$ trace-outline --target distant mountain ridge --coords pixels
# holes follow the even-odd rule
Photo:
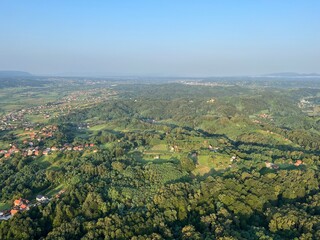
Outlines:
[[[316,73],[303,73],[287,72],[279,72],[281,73],[277,73],[265,74],[261,76],[268,77],[319,77],[320,75],[320,74]]]
[[[22,71],[0,71],[0,76],[1,78],[6,77],[29,77],[34,76],[31,73]]]

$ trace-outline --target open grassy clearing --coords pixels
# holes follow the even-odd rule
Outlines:
[[[152,151],[168,151],[168,148],[166,144],[157,144],[159,145],[155,145],[149,150]]]
[[[52,197],[53,197],[60,191],[66,188],[65,184],[61,184],[57,186],[51,189],[51,188],[44,190],[41,194],[45,195],[51,198]]]
[[[107,123],[105,124],[96,125],[92,127],[90,127],[90,131],[99,131],[107,129],[109,126]]]
[[[299,147],[299,145],[293,143],[288,139],[287,139],[279,134],[275,133],[272,133],[267,131],[261,130],[256,131],[264,135],[272,138],[278,141],[280,145],[281,144],[286,145],[290,145],[295,147]]]
[[[206,154],[202,154],[197,157],[197,162],[196,169],[192,172],[196,175],[203,175],[210,172],[212,170],[218,171],[219,170],[224,170],[229,167],[230,163],[230,156],[224,154],[216,153],[210,153]]]

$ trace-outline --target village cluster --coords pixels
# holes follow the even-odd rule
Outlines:
[[[211,87],[224,86],[235,86],[233,85],[220,82],[210,82],[196,81],[192,81],[184,80],[179,82],[186,85],[197,86],[207,86]]]
[[[309,116],[314,117],[320,116],[320,112],[319,97],[307,97],[300,99],[300,102],[298,103],[298,107],[305,113]],[[316,100],[317,99],[319,100]]]
[[[92,104],[96,104],[104,101],[108,99],[108,98],[117,94],[115,91],[107,89],[92,89],[88,90],[85,90],[73,92],[67,96],[62,98],[58,101],[27,108],[23,108],[19,110],[11,112],[5,115],[0,118],[0,130],[12,130],[24,128],[29,127],[34,127],[38,125],[28,120],[28,116],[37,116],[43,119],[48,119],[52,117],[57,117],[69,113],[74,109],[78,109],[85,105]]]
[[[46,196],[42,195],[37,195],[35,199],[35,201],[30,201],[26,199],[21,198],[13,200],[13,205],[11,209],[8,209],[0,212],[0,221],[3,220],[7,220],[14,216],[16,214],[20,212],[22,212],[30,210],[30,208],[37,206],[41,204],[45,204],[55,199],[59,199],[61,196],[61,195],[65,193],[65,190],[60,190],[54,197],[50,198]]]
[[[27,110],[25,109],[23,109],[18,111],[9,113],[8,114],[1,117],[0,122],[0,130],[13,130],[18,128],[21,127],[33,126],[34,125],[30,122],[25,120],[25,113]]]
[[[62,147],[53,146],[49,147],[39,146],[45,139],[53,137],[58,128],[56,125],[49,125],[42,128],[38,131],[34,130],[34,128],[25,128],[23,135],[25,138],[19,148],[17,144],[10,144],[10,149],[0,149],[0,158],[7,158],[11,157],[14,153],[20,153],[24,156],[37,156],[48,155],[52,152],[59,151],[82,151],[88,148],[94,148],[92,152],[97,152],[97,150],[94,143],[79,144],[74,146],[66,142]]]

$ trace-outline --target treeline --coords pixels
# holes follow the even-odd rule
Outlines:
[[[9,220],[0,222],[0,239],[225,239],[320,239],[319,144],[319,126],[299,110],[293,97],[285,90],[279,92],[268,89],[255,90],[239,87],[217,87],[213,88],[175,84],[164,85],[122,85],[118,87],[119,99],[107,101],[91,108],[78,110],[50,121],[59,126],[54,135],[43,143],[45,147],[94,143],[97,151],[72,151],[56,152],[46,157],[24,157],[18,154],[0,163],[0,199],[11,201],[17,197],[32,198],[37,194],[61,186],[67,190],[60,198],[18,214]],[[215,159],[214,152],[236,158],[226,169],[214,170],[202,175],[193,175],[197,165],[197,152],[192,150],[195,146]],[[185,148],[188,152],[176,153],[177,158],[150,162],[144,160],[139,148],[147,150],[160,142],[170,147]],[[94,131],[77,127],[89,122],[92,127],[96,122],[107,126]],[[7,132],[2,135],[5,141],[19,142],[18,138]],[[268,162],[279,165],[278,170],[266,166]],[[293,164],[298,160],[302,161],[300,167]],[[217,151],[208,150],[210,143]]]
[[[46,85],[47,84],[52,83],[51,81],[42,79],[35,79],[31,77],[16,78],[10,77],[0,77],[0,89],[3,88],[23,87],[42,87]]]
[[[0,226],[0,239],[123,239],[293,239],[297,237],[301,239],[318,239],[320,235],[319,177],[317,171],[309,169],[281,170],[277,173],[273,171],[261,173],[258,169],[247,171],[234,170],[225,173],[220,176],[212,176],[205,179],[191,178],[189,174],[178,165],[170,163],[156,164],[141,164],[125,157],[114,158],[111,152],[102,152],[89,157],[75,156],[59,165],[59,169],[47,169],[46,173],[49,182],[56,183],[67,178],[68,190],[62,199],[53,201],[46,205],[37,207],[16,216],[8,221],[1,221]]]

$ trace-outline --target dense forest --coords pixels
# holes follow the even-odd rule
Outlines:
[[[119,84],[109,87],[119,95],[94,105],[73,108],[58,116],[48,118],[48,122],[41,121],[33,128],[38,129],[55,125],[53,135],[38,141],[39,149],[64,149],[44,156],[24,156],[21,152],[0,160],[0,201],[12,203],[17,198],[33,199],[37,194],[53,195],[62,189],[64,193],[44,204],[39,204],[16,214],[7,221],[0,221],[0,239],[225,239],[320,239],[320,193],[319,189],[320,143],[320,116],[309,117],[298,104],[302,98],[315,98],[320,96],[319,86],[311,88],[298,85],[285,87],[276,85],[268,86],[262,82],[230,81],[224,80],[229,84],[216,86],[187,85],[179,83],[143,84]],[[16,129],[0,131],[2,145],[13,145],[20,149],[27,148],[29,143],[21,140],[21,131]],[[80,151],[67,150],[68,146],[86,146]]]

